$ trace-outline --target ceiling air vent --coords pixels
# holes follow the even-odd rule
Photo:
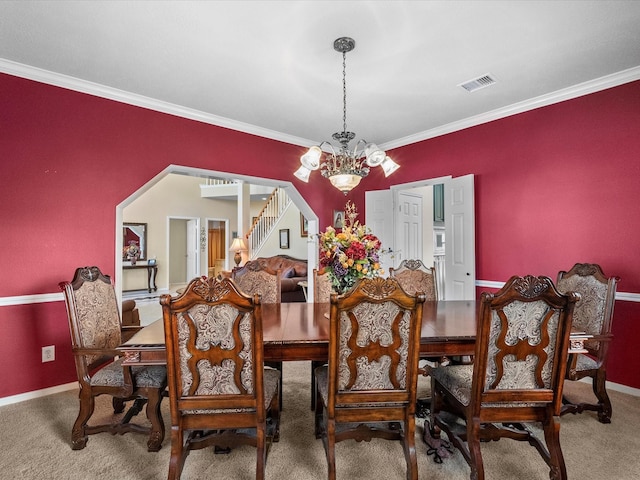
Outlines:
[[[478,90],[496,83],[495,79],[492,78],[490,74],[487,74],[472,80],[457,85],[463,88],[469,92],[472,92]]]

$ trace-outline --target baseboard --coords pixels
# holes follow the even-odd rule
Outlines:
[[[627,394],[638,397],[640,397],[640,389],[627,386],[607,381],[606,384],[606,388],[609,390],[615,391]],[[585,378],[585,380],[589,380]],[[592,382],[587,382],[590,383]]]
[[[7,397],[0,398],[0,407],[36,398],[47,396],[53,394],[71,390],[79,388],[77,381],[65,384],[56,386]],[[640,397],[640,389],[627,386],[607,381],[606,384],[607,389],[638,397]],[[591,380],[588,378],[584,378],[579,381],[591,384]]]
[[[606,389],[610,391],[616,391],[622,393],[628,394],[633,396],[640,397],[640,389],[608,381],[606,381]],[[592,379],[589,377],[584,377],[578,381],[592,386]]]
[[[79,385],[77,381],[65,384],[34,391],[24,393],[8,397],[0,398],[0,407],[7,405],[25,401],[71,390],[78,389]]]

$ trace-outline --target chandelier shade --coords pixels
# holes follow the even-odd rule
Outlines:
[[[385,173],[385,177],[389,176],[397,170],[397,169],[401,167],[389,157],[387,155],[384,160],[382,162],[381,167]]]
[[[322,176],[328,179],[334,187],[347,194],[360,183],[361,179],[367,176],[371,168],[380,166],[387,177],[398,169],[399,165],[374,143],[370,143],[360,139],[351,151],[348,144],[355,138],[355,133],[347,131],[346,122],[346,53],[355,48],[355,41],[348,37],[342,37],[334,40],[334,49],[343,54],[343,132],[336,132],[331,137],[340,144],[337,151],[331,142],[324,141],[319,145],[310,147],[300,158],[301,166],[294,172],[294,176],[304,182],[308,182],[312,171],[320,169]],[[322,149],[326,146],[327,150]]]

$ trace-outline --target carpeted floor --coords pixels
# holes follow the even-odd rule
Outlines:
[[[72,451],[70,447],[70,430],[78,410],[77,391],[69,391],[0,408],[0,479],[33,480],[37,479],[80,480],[93,479],[146,480],[166,478],[170,449],[168,401],[163,403],[163,415],[168,428],[161,452],[149,453],[146,449],[146,437],[138,434],[114,436],[105,433],[91,436],[84,451]],[[562,417],[561,440],[570,479],[603,479],[630,480],[640,477],[640,398],[611,391],[614,415],[611,425],[601,425],[591,413]],[[311,480],[326,478],[327,471],[322,443],[313,435],[313,417],[310,407],[310,367],[308,362],[293,362],[284,364],[284,409],[282,413],[281,440],[271,448],[266,469],[266,479]],[[400,443],[375,440],[369,443],[343,442],[337,445],[337,477],[344,480],[367,479],[405,479],[405,464]],[[505,439],[482,445],[486,477],[493,480],[547,480],[549,476],[546,465],[534,449],[526,444]],[[215,455],[211,449],[192,452],[186,462],[183,479],[208,478],[238,480],[255,478],[255,449],[244,446],[227,455]],[[461,480],[469,478],[469,468],[457,451],[441,464],[436,464],[426,453],[427,447],[418,436],[423,432],[419,426],[416,439],[420,479],[439,480]],[[567,388],[581,395],[590,393],[590,386],[583,383],[573,383]],[[108,417],[111,413],[109,400],[105,398],[99,402],[97,414]],[[428,388],[428,379],[420,379],[422,393]]]

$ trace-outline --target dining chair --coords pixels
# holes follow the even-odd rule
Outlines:
[[[330,302],[330,298],[332,291],[332,286],[329,274],[325,271],[321,272],[317,269],[313,269],[314,304],[316,305]],[[315,361],[311,361],[311,410],[315,412],[317,394],[315,376],[315,370],[319,367],[327,363],[326,361]]]
[[[321,273],[318,269],[313,269],[313,276],[314,300],[315,303],[330,303],[330,296],[332,292],[332,286],[329,274],[325,271]]]
[[[426,301],[437,301],[438,299],[435,271],[433,267],[426,267],[422,261],[418,259],[404,259],[400,264],[397,269],[390,267],[389,272],[390,276],[396,278],[404,290],[411,295],[418,291],[424,292]]]
[[[415,442],[415,413],[418,361],[424,294],[420,292],[413,296],[407,294],[394,278],[362,278],[351,291],[339,296],[336,292],[331,294],[329,356],[329,363],[315,370],[317,394],[315,416],[316,438],[322,438],[327,460],[329,480],[336,479],[335,443],[350,439],[360,441],[375,438],[400,441],[403,447],[408,479],[417,480],[418,476]]]
[[[432,400],[430,422],[431,434],[438,439],[442,429],[470,466],[470,480],[483,480],[485,476],[480,442],[508,438],[526,442],[535,447],[550,468],[550,479],[567,480],[566,468],[560,444],[560,417],[563,383],[566,369],[573,310],[580,295],[574,292],[560,293],[548,277],[514,276],[496,293],[483,292],[478,316],[478,327],[473,365],[451,365],[432,369]],[[544,441],[531,428],[532,423],[542,423]]]
[[[249,261],[242,267],[234,268],[232,274],[232,278],[239,289],[248,295],[260,294],[262,303],[281,303],[281,270],[273,270],[263,261],[255,260]]]
[[[598,264],[577,263],[568,271],[560,271],[558,275],[557,286],[560,291],[578,291],[581,295],[581,299],[576,305],[574,313],[573,329],[592,337],[583,343],[587,353],[573,353],[569,355],[569,363],[565,379],[575,381],[585,378],[591,378],[592,388],[598,403],[576,403],[565,396],[561,414],[574,413],[581,413],[586,410],[597,412],[598,420],[602,423],[611,423],[612,405],[606,390],[606,370],[609,347],[613,338],[612,323],[618,277],[607,277]]]
[[[264,367],[261,304],[259,295],[247,296],[230,279],[198,278],[191,281],[183,294],[175,297],[166,294],[161,296],[166,347],[171,423],[171,452],[168,480],[180,479],[186,458],[191,451],[212,446],[223,449],[245,444],[256,447],[256,479],[263,480],[268,452],[272,442],[279,440],[279,393],[280,375],[278,371]]]
[[[392,267],[388,269],[391,277],[396,278],[403,289],[410,294],[420,291],[425,292],[425,301],[438,301],[438,295],[435,271],[434,267],[426,267],[422,261],[418,259],[406,259],[401,261],[397,269]],[[426,357],[422,356],[420,365],[419,374],[423,377],[428,377],[432,366],[437,365],[446,365],[450,363],[451,359],[445,356],[435,357]],[[430,402],[430,398],[419,398],[417,405],[417,415],[421,418],[425,418],[428,414]]]
[[[232,269],[232,278],[236,285],[244,294],[251,295],[257,294],[261,295],[261,304],[272,303],[281,304],[281,270],[274,270],[269,267],[264,259],[248,261],[244,266]],[[279,371],[282,377],[283,371],[282,362],[268,362],[268,365]],[[279,396],[280,402],[280,409],[282,409],[282,393],[281,391]]]
[[[72,449],[79,450],[86,446],[88,435],[104,432],[121,434],[133,431],[150,435],[147,444],[149,451],[158,451],[161,447],[165,432],[163,420],[160,411],[162,396],[167,384],[167,375],[165,366],[126,367],[122,365],[121,354],[115,349],[122,343],[120,315],[114,289],[108,276],[103,274],[97,266],[77,268],[71,282],[66,281],[59,284],[64,296],[71,334],[72,348],[80,390],[79,395],[80,409],[72,429]],[[123,413],[127,402],[133,399],[133,403],[119,421],[95,425],[88,424],[94,412],[95,400],[100,395],[110,395],[115,414]],[[131,422],[132,418],[141,411],[145,404],[150,427]]]

